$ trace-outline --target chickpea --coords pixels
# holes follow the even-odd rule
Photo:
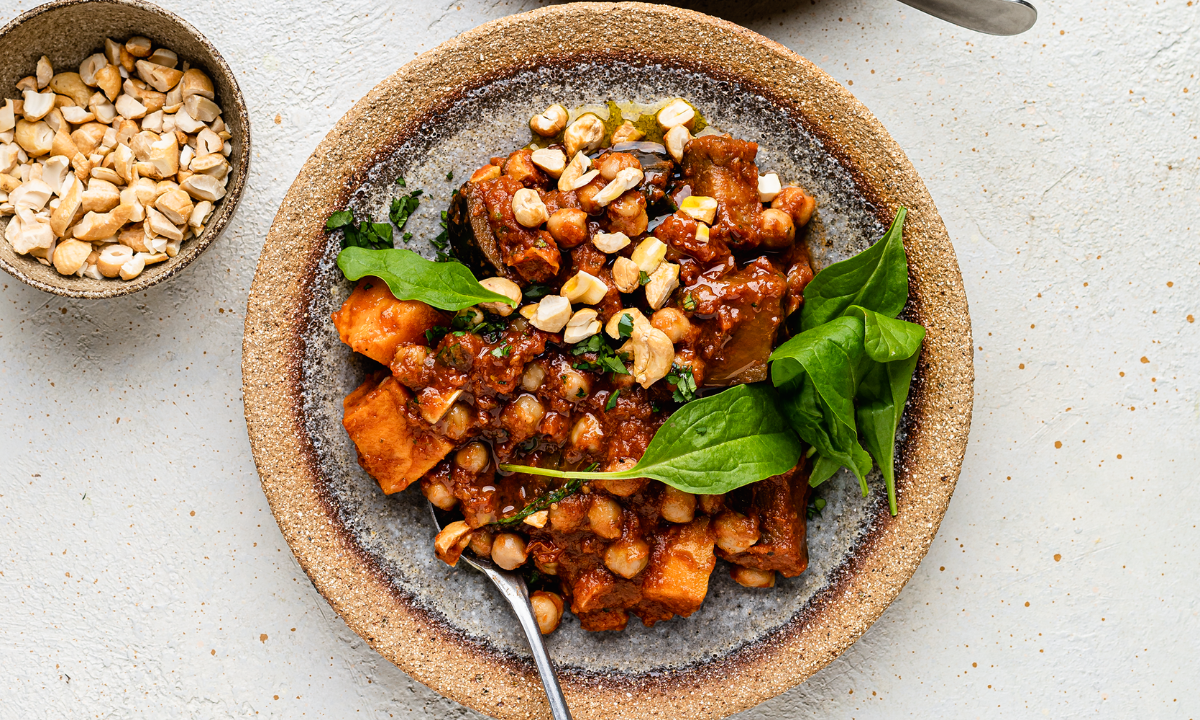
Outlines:
[[[644,540],[636,538],[625,538],[615,542],[607,548],[604,558],[605,566],[614,573],[626,579],[631,579],[640,573],[648,564],[650,552],[649,546]]]
[[[545,413],[545,409],[542,403],[534,395],[524,394],[519,397],[504,410],[505,418],[510,434],[526,437],[534,434]]]
[[[696,506],[696,496],[669,486],[665,486],[661,499],[660,515],[666,520],[673,523],[687,523],[693,520]]]
[[[479,528],[472,534],[469,546],[472,551],[477,556],[481,558],[486,558],[491,556],[494,539],[493,532],[485,528]]]
[[[536,591],[530,595],[530,603],[542,635],[547,635],[556,630],[560,623],[564,604],[562,598],[556,593],[544,591]]]
[[[591,182],[576,190],[578,200],[582,209],[590,215],[598,214],[606,208],[596,200],[596,197],[605,186],[606,182],[597,175]]]
[[[422,491],[426,498],[435,506],[442,510],[451,510],[457,505],[458,500],[444,484],[437,480],[423,480],[421,484]]]
[[[664,332],[673,343],[678,343],[686,337],[692,327],[687,315],[677,308],[666,307],[656,311],[651,318],[651,325]]]
[[[608,205],[607,214],[610,221],[610,232],[615,233],[619,232],[631,237],[636,237],[645,232],[648,225],[648,216],[646,210],[646,199],[644,195],[636,190],[628,190]]]
[[[622,152],[608,152],[596,159],[594,167],[599,171],[601,177],[608,181],[614,180],[621,169],[631,168],[642,169],[640,162],[634,155]]]
[[[587,396],[590,392],[590,384],[587,379],[580,373],[572,369],[568,369],[563,373],[561,378],[562,386],[561,393],[563,398],[575,404]]]
[[[489,463],[490,455],[488,448],[484,443],[476,441],[469,444],[458,451],[455,456],[455,464],[467,472],[477,474],[483,471]]]
[[[771,208],[782,210],[791,216],[797,228],[805,226],[810,220],[815,210],[816,200],[799,187],[790,186],[782,189],[778,195],[771,201]]]
[[[732,510],[727,510],[715,518],[714,525],[717,546],[726,552],[732,554],[737,554],[746,551],[760,539],[760,535],[757,520]]]
[[[580,452],[593,453],[599,452],[604,436],[603,430],[599,422],[591,413],[585,415],[576,422],[570,434],[570,441],[572,448]]]
[[[721,512],[725,506],[725,494],[718,495],[700,495],[699,500],[701,511],[707,515],[714,516]]]
[[[513,533],[500,533],[494,539],[491,549],[491,558],[498,566],[506,570],[513,570],[524,564],[527,558],[527,550],[525,540],[520,536]]]
[[[545,370],[539,365],[531,363],[525,369],[521,379],[521,385],[524,390],[531,392],[538,390],[542,385],[545,375]]]
[[[549,520],[550,525],[554,532],[565,533],[575,532],[582,523],[588,504],[584,496],[577,496],[567,500],[553,504],[550,509]]]
[[[458,440],[465,436],[472,426],[472,415],[469,409],[463,403],[456,403],[447,413],[443,420],[443,432],[448,439]]]
[[[763,247],[774,249],[780,249],[790,247],[795,241],[795,227],[792,216],[780,209],[769,208],[762,211],[761,220],[760,240]]]
[[[621,529],[622,511],[621,507],[614,499],[603,496],[595,495],[588,510],[588,518],[592,531],[597,535],[606,539],[615,539],[621,536]]]
[[[561,208],[553,213],[548,220],[547,229],[558,244],[563,247],[575,247],[588,240],[587,214],[582,210],[575,208]]]
[[[738,566],[734,566],[731,571],[731,576],[734,581],[743,586],[750,588],[772,588],[775,584],[775,575],[774,571],[766,571]]]

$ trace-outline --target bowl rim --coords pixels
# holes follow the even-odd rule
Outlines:
[[[370,166],[444,107],[475,87],[539,65],[596,58],[663,62],[726,77],[767,96],[801,121],[847,169],[885,227],[900,204],[910,209],[904,233],[913,287],[907,312],[929,332],[907,411],[911,424],[897,464],[900,514],[893,518],[882,507],[853,556],[806,608],[774,632],[708,662],[666,672],[598,674],[575,668],[561,669],[560,679],[575,718],[716,718],[744,710],[797,685],[838,656],[878,618],[912,576],[935,535],[957,481],[970,426],[974,375],[968,307],[954,251],[932,199],[909,160],[871,112],[826,73],[784,46],[724,20],[669,6],[581,2],[539,9],[486,23],[418,56],[374,88],[339,121],[306,162],[283,201],[265,243],[247,305],[243,351],[243,397],[252,450],[271,509],[298,562],[337,613],[380,654],[429,687],[465,705],[502,719],[548,716],[543,692],[532,664],[456,632],[433,612],[397,590],[346,530],[320,476],[315,451],[305,428],[302,361],[313,285],[309,273],[326,249],[323,217],[343,206]],[[602,52],[564,51],[585,33]],[[691,38],[691,43],[670,42],[672,32]],[[388,100],[404,97],[399,108]]]
[[[20,266],[0,256],[0,268],[15,278],[39,290],[65,297],[89,299],[109,299],[137,293],[173,278],[202,255],[227,227],[243,195],[249,176],[252,153],[250,118],[243,94],[235,74],[214,44],[185,19],[167,9],[145,0],[52,0],[26,11],[0,28],[0,39],[25,22],[48,12],[52,12],[75,6],[104,4],[125,6],[160,15],[175,23],[210,52],[214,66],[228,79],[233,90],[232,107],[222,109],[226,112],[233,111],[239,115],[245,128],[241,142],[243,150],[241,162],[231,170],[233,176],[215,214],[199,237],[193,238],[189,257],[173,265],[169,262],[164,272],[141,275],[133,280],[107,283],[103,290],[87,290],[46,282],[31,276]],[[62,283],[70,283],[71,276],[62,276]]]

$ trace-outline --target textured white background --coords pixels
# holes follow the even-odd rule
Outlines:
[[[968,34],[888,0],[734,1],[701,6],[788,45],[842,81],[878,115],[924,176],[955,242],[973,314],[977,381],[973,430],[958,490],[931,552],[897,601],[858,643],[812,681],[743,715],[744,720],[823,717],[1191,717],[1200,715],[1199,604],[1200,389],[1200,299],[1200,104],[1200,7],[1187,0],[1037,0],[1042,19],[1027,35],[1005,39]],[[371,651],[335,616],[295,563],[270,516],[249,452],[240,399],[240,344],[246,298],[264,236],[289,183],[325,132],[372,86],[418,53],[482,22],[536,5],[437,0],[223,3],[166,1],[212,39],[236,71],[250,106],[256,153],[244,201],[223,237],[179,279],[135,297],[99,302],[60,299],[0,278],[0,718],[125,717],[478,717],[419,685]],[[28,2],[2,2],[0,23],[31,7]]]

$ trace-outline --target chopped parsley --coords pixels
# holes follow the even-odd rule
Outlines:
[[[686,366],[672,365],[672,372],[666,377],[667,383],[672,383],[676,386],[673,392],[673,398],[676,402],[683,403],[689,402],[695,399],[695,395],[697,388],[692,369]]]
[[[507,357],[510,353],[512,348],[507,342],[491,351],[491,355],[498,358]]]
[[[406,187],[406,182],[405,177],[401,176],[396,179],[396,184],[397,184],[401,187]]]
[[[575,345],[570,352],[577,357],[586,353],[596,353],[596,361],[590,361],[583,359],[573,364],[574,369],[596,372],[611,372],[615,374],[630,374],[619,356],[605,341],[601,334],[597,334]]]
[[[342,247],[359,247],[371,249],[391,249],[393,245],[393,239],[392,226],[387,223],[376,223],[368,221],[356,223],[353,211],[348,209],[333,213],[327,220],[326,227],[328,231],[343,230]]]
[[[614,409],[617,403],[618,398],[620,394],[620,389],[613,391],[605,405],[605,410],[608,411]]]
[[[685,295],[682,304],[683,308],[688,311],[694,311],[696,308],[696,302],[693,296],[689,293]]]
[[[617,326],[619,338],[623,339],[630,338],[633,331],[633,323],[632,316],[628,313],[622,313],[622,314]]]
[[[643,286],[649,283],[650,279],[649,275],[644,271],[639,271],[639,284]]]
[[[449,181],[453,180],[453,172],[451,169],[446,175],[446,180]]]
[[[821,515],[823,510],[826,506],[826,502],[824,498],[815,498],[810,503],[807,509],[807,518],[810,520],[817,516]]]
[[[423,193],[419,188],[407,194],[393,199],[390,206],[389,217],[398,229],[403,229],[412,213],[416,211],[420,203],[419,196]]]
[[[450,330],[449,328],[441,326],[433,326],[435,327],[425,330],[425,336],[430,347],[437,344]]]
[[[523,294],[525,299],[531,300],[534,299],[538,299],[551,293],[551,288],[545,285],[533,284],[526,288]]]

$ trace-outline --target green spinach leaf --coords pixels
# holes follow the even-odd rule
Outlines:
[[[856,417],[863,444],[880,468],[886,484],[890,511],[893,515],[897,512],[894,463],[895,437],[908,395],[912,376],[919,358],[919,346],[910,357],[892,362],[877,364],[864,380],[860,388]]]
[[[736,386],[720,393],[686,404],[667,419],[656,433],[641,459],[633,468],[618,472],[577,472],[513,465],[500,465],[501,470],[567,478],[601,479],[652,478],[683,491],[699,494],[719,494],[791,470],[800,458],[802,445],[776,407],[774,390],[762,384]]]
[[[841,316],[850,306],[857,305],[894,318],[903,308],[908,296],[908,282],[907,263],[902,237],[902,227],[907,211],[901,207],[886,235],[868,249],[849,259],[829,266],[820,271],[805,288],[800,330],[807,331]]]
[[[434,263],[407,249],[388,249],[376,250],[357,247],[346,247],[338,256],[337,263],[346,278],[353,281],[365,276],[375,276],[383,280],[398,300],[419,300],[439,309],[455,311],[484,302],[504,302],[515,308],[516,302],[502,295],[489,291],[479,284],[466,266],[456,262]]]

